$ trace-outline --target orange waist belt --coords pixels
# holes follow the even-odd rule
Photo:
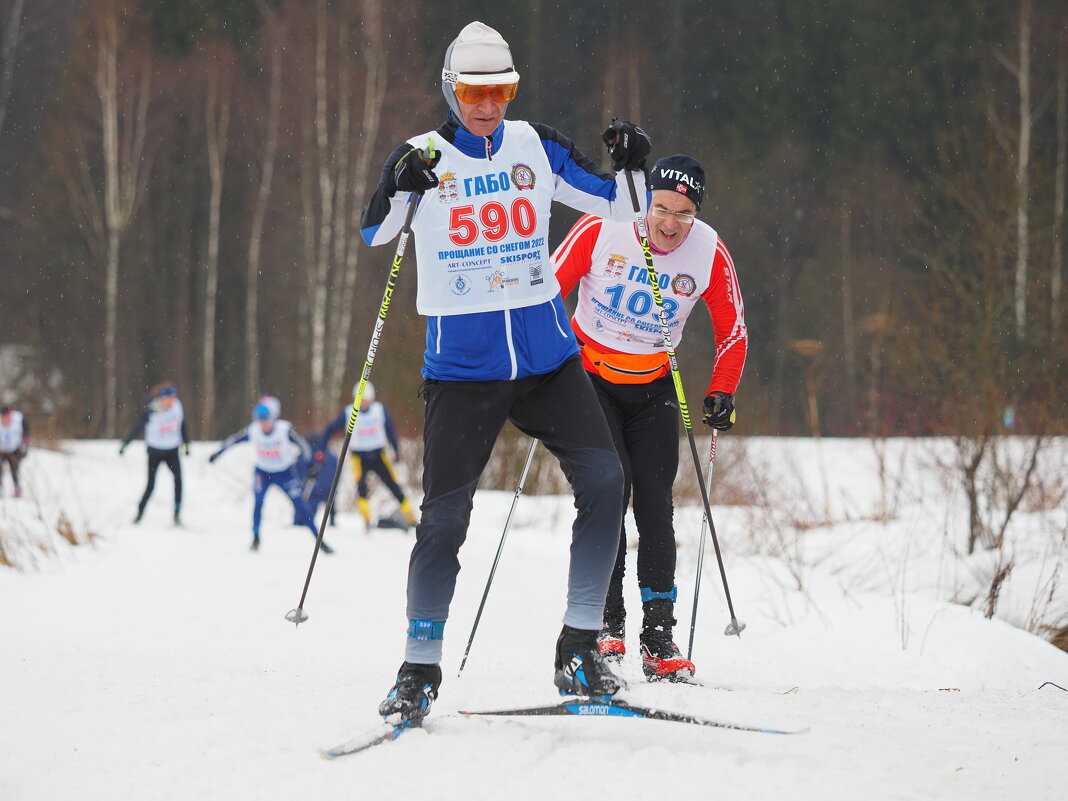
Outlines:
[[[609,382],[619,384],[634,384],[647,383],[666,374],[669,368],[667,354],[662,352],[647,354],[609,353],[596,350],[588,343],[582,343],[583,360],[591,371],[596,373]]]

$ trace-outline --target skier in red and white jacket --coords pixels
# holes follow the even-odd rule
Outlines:
[[[581,347],[583,365],[590,375],[611,430],[625,471],[625,502],[630,498],[639,535],[637,577],[644,609],[640,642],[644,673],[651,680],[692,678],[695,669],[673,642],[676,546],[672,518],[672,487],[678,468],[678,403],[645,259],[635,222],[615,222],[588,215],[578,221],[553,256],[554,267],[564,297],[578,285],[577,309],[571,323]],[[682,154],[661,158],[653,165],[648,181],[650,196],[645,221],[673,349],[679,346],[688,317],[699,303],[706,305],[714,326],[714,350],[707,349],[713,370],[704,402],[704,422],[720,431],[730,428],[734,420],[734,397],[748,349],[742,299],[732,259],[720,235],[697,217],[705,191],[705,174],[698,160]],[[627,537],[622,526],[616,562],[607,597],[600,646],[607,659],[622,660],[625,649],[623,583]]]

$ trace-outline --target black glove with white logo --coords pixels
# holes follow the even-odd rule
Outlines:
[[[609,154],[613,161],[613,169],[617,171],[624,169],[629,170],[639,170],[644,168],[646,158],[651,150],[651,141],[648,135],[640,128],[629,122],[614,118],[611,124],[602,135],[602,139],[608,148]]]
[[[416,148],[412,148],[394,164],[393,175],[394,183],[398,191],[421,193],[437,186],[439,182],[433,170],[440,159],[440,151],[434,151],[432,155],[428,157],[425,151]]]
[[[735,421],[735,409],[733,395],[719,391],[714,391],[705,397],[703,404],[703,422],[711,427],[721,431],[725,431],[731,428]]]

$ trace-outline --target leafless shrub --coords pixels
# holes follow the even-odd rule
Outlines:
[[[987,619],[992,618],[995,613],[1001,588],[1005,581],[1011,573],[1013,569],[1013,561],[1008,561],[999,565],[992,580],[987,596],[984,614]]]
[[[712,485],[709,498],[711,504],[719,506],[754,506],[760,501],[760,494],[750,477],[758,472],[752,468],[752,457],[747,439],[743,437],[719,436],[717,440],[717,450],[713,467]],[[673,489],[676,507],[686,505],[700,506],[702,502],[699,481],[707,481],[711,436],[704,436],[695,438],[701,472],[700,479],[694,464],[692,452],[687,437],[680,440],[680,457],[679,470]]]
[[[871,437],[870,442],[874,453],[880,491],[877,508],[873,512],[873,519],[884,524],[896,518],[905,494],[905,478],[908,472],[903,468],[907,453],[903,448],[900,452],[896,470],[891,470],[888,440],[884,437]]]
[[[1068,624],[1057,627],[1053,626],[1047,626],[1043,627],[1048,636],[1049,641],[1054,645],[1064,651],[1068,651]]]
[[[69,545],[76,546],[80,544],[79,538],[72,524],[65,514],[61,512],[56,524],[56,531]]]

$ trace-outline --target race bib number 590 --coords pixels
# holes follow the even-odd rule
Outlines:
[[[450,208],[449,232],[450,240],[458,246],[467,246],[472,244],[481,236],[491,242],[499,242],[512,232],[522,237],[531,237],[537,226],[536,212],[530,200],[524,197],[514,199],[508,209],[499,201],[486,202],[476,211],[472,204]]]

